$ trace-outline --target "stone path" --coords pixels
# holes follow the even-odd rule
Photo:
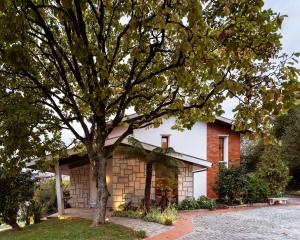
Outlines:
[[[250,207],[242,207],[216,210],[214,211],[203,210],[180,212],[179,217],[173,228],[166,232],[147,238],[147,240],[173,240],[177,239],[184,240],[254,240],[272,239],[277,240],[300,240],[300,201],[295,199],[289,206],[279,206],[257,205]],[[272,223],[273,219],[277,222]]]
[[[247,240],[261,240],[265,239],[280,240],[300,240],[300,206],[281,206],[278,207],[254,209],[246,211],[234,212],[219,214],[214,214],[198,216],[194,217],[193,222],[193,232],[179,239],[182,240]]]
[[[140,219],[134,219],[119,217],[112,217],[110,220],[110,222],[128,227],[129,228],[131,228],[137,231],[142,230],[144,230],[146,233],[148,237],[150,237],[168,231],[172,228],[174,227],[170,226],[166,226],[161,224],[151,222],[147,222]]]

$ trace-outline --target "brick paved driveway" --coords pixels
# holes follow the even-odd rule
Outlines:
[[[282,206],[278,207],[252,209],[244,211],[213,214],[194,216],[193,221],[193,232],[178,239],[181,240],[263,240],[267,239],[276,240],[300,240],[300,206]]]

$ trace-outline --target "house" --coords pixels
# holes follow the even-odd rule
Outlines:
[[[240,133],[236,132],[231,129],[232,125],[230,120],[219,116],[214,123],[198,122],[189,130],[179,131],[171,129],[175,122],[175,118],[164,119],[162,124],[158,128],[138,129],[133,132],[133,137],[139,140],[147,150],[151,150],[158,146],[171,147],[177,152],[173,155],[182,162],[177,178],[177,187],[173,193],[173,197],[178,203],[188,197],[193,197],[197,198],[202,195],[212,198],[216,197],[214,190],[215,181],[218,171],[218,163],[223,162],[227,165],[239,164],[240,160]],[[117,209],[119,205],[129,201],[134,205],[140,205],[144,195],[145,175],[145,163],[137,159],[127,159],[121,156],[113,155],[112,159],[108,159],[106,179],[108,184],[108,188],[111,195],[108,201],[108,208]],[[61,174],[70,176],[70,205],[74,208],[85,208],[94,207],[96,203],[96,185],[87,156],[81,156],[71,150],[68,157],[60,160],[59,165],[55,165],[55,170],[57,182],[57,193],[58,199],[61,199],[61,189],[60,184]],[[153,200],[159,197],[158,183],[163,177],[164,173],[160,172],[158,168],[153,170],[151,196]],[[125,127],[120,126],[113,130],[106,142],[106,146],[112,144],[122,133]],[[59,205],[60,212],[63,213],[62,201]],[[129,144],[128,139],[125,139],[122,144]]]

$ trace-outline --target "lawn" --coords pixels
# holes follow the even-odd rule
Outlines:
[[[72,239],[81,240],[131,240],[136,239],[136,232],[132,230],[119,225],[111,224],[106,224],[103,226],[95,228],[90,227],[91,221],[80,219],[65,220],[51,219],[43,222],[39,224],[27,226],[22,231],[7,230],[0,232],[0,240],[41,240],[39,239],[48,240],[74,240]]]

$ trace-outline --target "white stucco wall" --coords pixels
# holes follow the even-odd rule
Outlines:
[[[161,147],[161,135],[169,135],[169,147],[173,147],[175,151],[181,153],[204,159],[207,159],[207,124],[204,122],[198,122],[193,126],[191,130],[185,129],[184,131],[180,131],[171,129],[175,122],[175,118],[171,118],[167,119],[164,119],[162,124],[157,128],[140,129],[134,130],[133,136],[142,142]]]

